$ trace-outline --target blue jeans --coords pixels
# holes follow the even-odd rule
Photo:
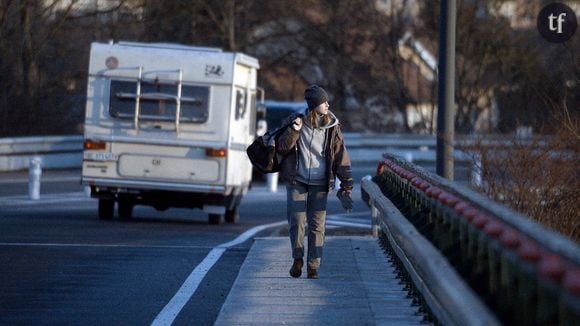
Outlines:
[[[320,266],[323,249],[325,232],[326,208],[328,192],[328,187],[322,186],[307,185],[299,182],[287,185],[287,214],[293,259],[303,258],[304,252],[305,221],[308,225],[308,249],[307,266],[312,269],[316,269]]]

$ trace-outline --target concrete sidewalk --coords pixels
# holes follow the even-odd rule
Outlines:
[[[287,325],[291,324],[308,325],[420,325],[423,318],[417,314],[418,308],[411,306],[411,301],[393,274],[394,270],[388,261],[376,238],[370,237],[327,237],[324,255],[319,273],[321,278],[317,280],[306,279],[306,266],[300,279],[291,278],[288,271],[292,263],[289,238],[262,238],[256,239],[220,312],[215,325],[261,325],[268,324]]]

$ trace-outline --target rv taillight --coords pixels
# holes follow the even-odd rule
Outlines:
[[[207,148],[206,151],[206,155],[212,157],[226,157],[227,153],[227,150],[222,148],[218,149]]]
[[[88,139],[84,141],[84,149],[87,150],[105,150],[106,148],[106,142],[102,141],[96,141]]]

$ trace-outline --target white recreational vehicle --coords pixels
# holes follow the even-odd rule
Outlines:
[[[171,207],[201,208],[209,214],[209,223],[218,224],[224,215],[226,221],[234,223],[239,219],[238,207],[251,182],[252,168],[245,151],[256,135],[257,71],[259,67],[257,59],[240,53],[223,52],[219,49],[194,47],[169,44],[121,43],[93,43],[91,47],[85,126],[85,139],[81,183],[91,187],[91,196],[99,199],[98,212],[101,219],[112,219],[116,202],[120,218],[131,218],[134,205],[150,205],[161,211]]]

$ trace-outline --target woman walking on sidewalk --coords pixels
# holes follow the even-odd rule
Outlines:
[[[327,196],[329,191],[333,189],[336,176],[340,181],[340,189],[337,194],[343,207],[348,211],[352,209],[353,203],[351,196],[353,184],[350,160],[345,146],[338,119],[329,109],[328,96],[323,88],[313,84],[305,90],[305,99],[309,107],[304,114],[295,113],[287,118],[283,125],[294,123],[281,134],[277,142],[277,153],[285,157],[281,167],[281,178],[287,182],[287,214],[292,251],[294,262],[290,270],[290,275],[296,278],[301,276],[303,267],[305,222],[308,226],[307,278],[319,278],[317,270],[320,266],[324,242]]]

